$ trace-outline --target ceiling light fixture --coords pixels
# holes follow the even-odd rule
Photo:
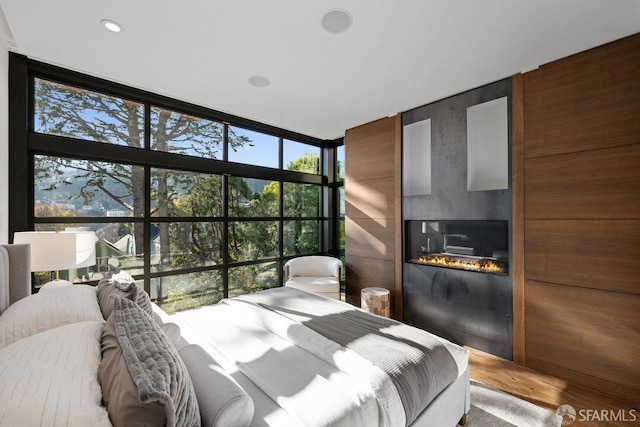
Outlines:
[[[100,21],[104,26],[106,29],[112,32],[121,32],[123,28],[122,27],[121,25],[114,21],[106,19],[104,19]]]
[[[263,88],[269,86],[271,83],[269,79],[265,77],[261,76],[253,76],[248,79],[249,84],[250,84],[255,87]]]
[[[324,13],[322,17],[321,22],[322,28],[328,32],[336,34],[341,33],[349,29],[351,25],[353,20],[351,15],[348,11],[341,9],[333,9]]]

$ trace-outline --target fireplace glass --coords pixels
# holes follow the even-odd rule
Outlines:
[[[405,261],[410,263],[486,273],[508,275],[509,271],[509,256],[508,221],[494,221],[444,220],[407,220],[405,224],[406,241],[405,254]]]

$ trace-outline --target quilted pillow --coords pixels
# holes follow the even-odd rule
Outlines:
[[[147,313],[152,314],[151,302],[147,293],[137,287],[135,283],[135,279],[125,271],[119,270],[120,271],[110,272],[101,278],[97,286],[98,300],[101,312],[106,321],[113,310],[113,300],[110,295],[118,295],[133,301],[140,305]]]
[[[104,320],[81,322],[60,326],[25,338],[0,349],[0,417],[0,424],[8,426],[42,426],[95,427],[110,426],[107,411],[101,403],[101,391],[96,374],[101,359],[100,341]]]
[[[194,389],[187,370],[174,346],[152,318],[134,302],[116,295],[111,297],[114,301],[114,309],[106,324],[102,338],[102,352],[103,358],[98,370],[98,377],[102,387],[104,401],[114,426],[139,425],[200,426],[199,409]]]
[[[57,288],[49,291],[31,295],[16,302],[9,307],[0,316],[0,348],[21,339],[55,327],[76,322],[98,320],[103,321],[96,295],[96,290],[93,286],[85,285],[75,285]]]

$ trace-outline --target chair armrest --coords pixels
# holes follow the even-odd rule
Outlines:
[[[286,283],[290,278],[290,271],[288,263],[285,263],[284,268],[284,282]]]
[[[342,275],[342,271],[343,265],[341,260],[337,258],[333,261],[333,268],[335,268],[336,276],[339,280],[341,279]]]

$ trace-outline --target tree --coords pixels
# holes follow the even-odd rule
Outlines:
[[[36,78],[35,89],[35,132],[90,140],[102,143],[121,145],[138,148],[144,148],[144,105],[121,98]],[[36,156],[35,174],[41,179],[58,177],[66,172],[73,171],[74,178],[86,183],[74,197],[82,198],[86,205],[99,195],[105,196],[133,216],[140,216],[144,210],[144,168],[132,165]],[[221,151],[223,140],[223,128],[220,123],[151,106],[150,111],[151,149],[175,153],[195,155],[215,159]],[[164,202],[170,199],[173,189],[166,177],[166,171],[158,169],[156,173],[157,195],[157,214],[165,217],[168,213],[168,205]],[[252,142],[245,136],[237,135],[230,130],[229,145],[234,149]],[[164,223],[160,229],[161,248],[169,248],[168,234]],[[135,242],[143,242],[142,226],[135,226]],[[54,190],[66,181],[55,181],[50,189]],[[138,244],[136,252],[140,251],[142,245]],[[166,255],[161,259],[166,262]]]
[[[159,258],[161,271],[222,262],[226,250],[231,260],[257,260],[276,256],[278,252],[279,182],[267,182],[261,190],[244,178],[228,177],[228,210],[230,218],[261,217],[275,219],[256,221],[230,221],[227,237],[227,247],[223,247],[223,223],[218,221],[201,222],[197,218],[222,216],[223,178],[217,175],[151,168],[151,187],[152,215],[165,218],[178,217],[195,218],[190,222],[178,221],[174,222],[158,221]],[[148,139],[152,150],[216,159],[220,157],[224,140],[224,128],[221,124],[205,119],[150,106],[150,122],[145,127],[145,105],[132,101],[37,78],[35,88],[34,128],[36,132],[142,149]],[[85,206],[98,204],[107,209],[124,211],[131,217],[141,217],[145,209],[145,169],[137,165],[39,155],[34,157],[36,178],[52,193],[65,188]],[[285,217],[317,217],[320,193],[318,185],[284,183]],[[209,302],[213,295],[221,295],[221,281],[215,271],[167,278],[172,288],[168,290],[178,301],[180,292],[197,294],[200,300]],[[231,268],[229,280],[239,293],[277,285],[277,267],[257,264]],[[295,245],[294,253],[315,252],[318,247],[318,220],[295,221],[292,235],[285,234]],[[319,173],[319,155],[306,154],[291,162],[288,169],[309,173]],[[37,216],[52,217],[73,215],[74,211],[53,210],[54,202],[68,204],[71,200],[50,200],[38,208]],[[131,229],[121,226],[121,232],[132,232],[138,255],[143,247],[143,226],[135,221]],[[252,142],[247,136],[236,134],[230,126],[227,135],[230,149],[235,150]],[[145,138],[145,128],[151,131]]]

